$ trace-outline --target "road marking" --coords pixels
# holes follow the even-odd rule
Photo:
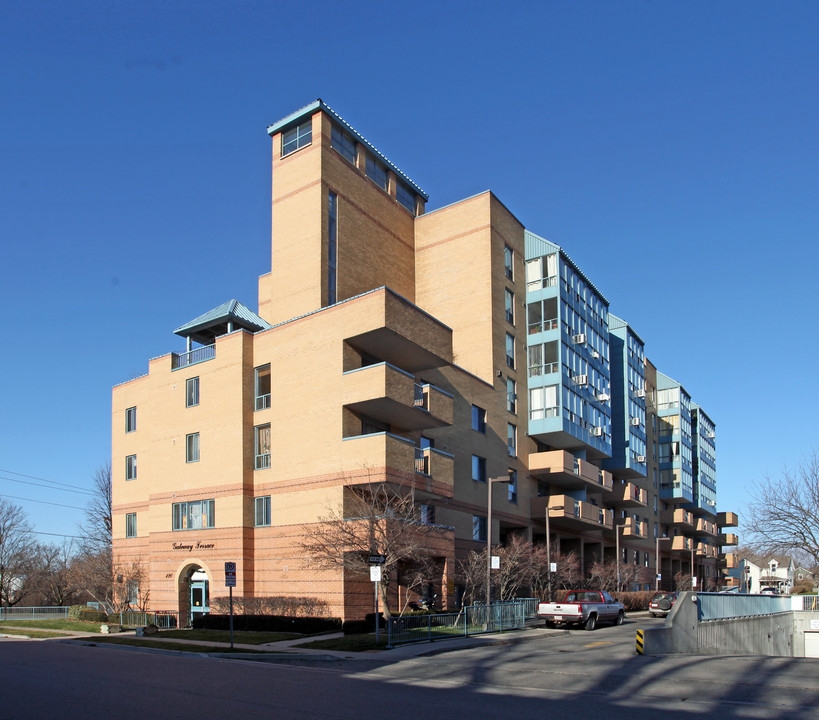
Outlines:
[[[614,643],[607,641],[598,641],[600,642],[596,642],[582,646],[584,648],[600,647],[601,646],[610,645]]]

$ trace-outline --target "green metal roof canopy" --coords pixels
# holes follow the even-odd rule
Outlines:
[[[253,333],[270,328],[270,324],[237,300],[232,299],[176,329],[173,333],[204,345],[211,345],[218,336],[240,329],[246,330]]]

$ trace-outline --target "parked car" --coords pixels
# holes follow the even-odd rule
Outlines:
[[[760,590],[760,594],[779,594],[779,592],[776,588],[772,587],[765,587]]]
[[[539,603],[537,613],[538,617],[544,619],[547,626],[553,627],[558,624],[581,625],[587,630],[594,630],[599,622],[612,622],[617,625],[622,624],[625,617],[625,610],[623,604],[614,600],[607,592],[595,590],[591,591],[579,590],[574,590],[566,593],[562,601],[555,603]]]
[[[652,617],[663,617],[667,616],[676,600],[677,596],[677,592],[657,592],[652,597],[649,603],[649,612]]]

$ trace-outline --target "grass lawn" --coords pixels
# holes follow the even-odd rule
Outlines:
[[[190,645],[146,638],[107,636],[92,640],[95,645],[105,644],[120,645],[178,651],[179,652],[206,653],[214,652],[223,653],[266,653],[261,650],[233,649],[205,644]]]
[[[28,629],[4,628],[0,623],[0,633],[7,635],[18,635],[33,638],[37,638],[72,637],[62,632],[44,630]]]
[[[100,623],[96,622],[62,619],[40,620],[18,620],[10,618],[0,622],[0,631],[5,632],[9,632],[3,629],[6,625],[14,627],[55,630],[71,630],[85,632],[100,633]]]
[[[192,629],[190,630],[178,630],[160,631],[159,635],[163,638],[180,639],[201,642],[230,642],[230,630]],[[255,645],[273,642],[290,640],[303,637],[301,634],[278,632],[264,632],[234,631],[234,644],[251,644]]]

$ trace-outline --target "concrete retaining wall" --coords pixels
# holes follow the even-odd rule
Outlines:
[[[785,612],[767,615],[716,620],[699,622],[695,592],[681,593],[663,627],[643,629],[643,651],[645,655],[656,655],[673,653],[718,654],[799,657],[805,657],[805,632],[811,630],[811,620],[819,620],[819,614],[807,612]]]

